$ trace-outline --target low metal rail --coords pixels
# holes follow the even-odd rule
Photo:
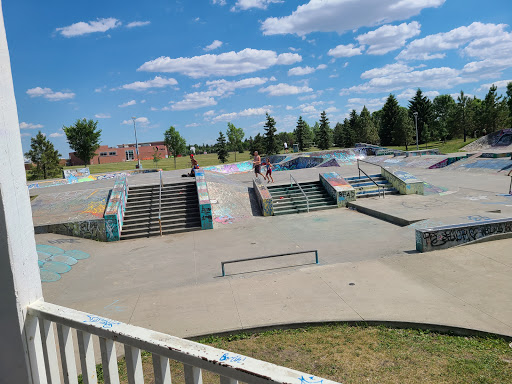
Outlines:
[[[225,267],[224,269],[225,264],[235,263],[240,262],[250,261],[262,259],[272,258],[285,256],[301,254],[308,253],[315,253],[315,264],[319,264],[318,251],[319,250],[309,250],[307,251],[302,251],[279,254],[266,256],[262,256],[250,258],[226,261],[221,262],[221,265],[222,277],[225,277]]]
[[[309,214],[310,210],[309,201],[308,197],[303,190],[299,183],[294,179],[292,175],[290,175],[290,180],[291,186],[293,186],[293,182],[295,182],[306,199],[307,205],[307,211]]]
[[[357,158],[357,164],[359,172],[359,178],[361,178],[361,172],[370,180],[377,186],[378,190],[379,198],[381,193],[381,187],[382,189],[382,195],[384,199],[385,197],[385,188],[372,179],[365,171],[360,168],[360,162],[366,162]],[[372,163],[367,163],[370,164]]]

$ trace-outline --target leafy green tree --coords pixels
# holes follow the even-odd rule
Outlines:
[[[316,121],[313,127],[311,127],[311,128],[313,136],[313,141],[316,147],[318,147],[318,142],[320,139],[320,124],[317,122]]]
[[[156,167],[157,169],[158,163],[161,159],[161,155],[157,147],[155,147],[153,153],[152,158],[155,165],[155,169]]]
[[[170,125],[170,128],[164,132],[164,143],[167,147],[169,151],[174,155],[174,161],[175,169],[177,168],[176,163],[176,159],[177,155],[182,153],[186,151],[186,141],[174,127]]]
[[[395,125],[396,120],[399,112],[399,107],[398,102],[394,95],[390,94],[387,99],[381,111],[380,116],[380,129],[379,134],[381,142],[381,145],[388,146],[393,144],[394,140],[393,136],[393,132]]]
[[[224,134],[220,130],[219,135],[216,145],[217,145],[217,154],[218,158],[222,163],[226,162],[229,156],[228,148]]]
[[[88,120],[84,118],[83,120],[78,119],[75,124],[68,127],[63,126],[64,133],[66,134],[67,140],[70,147],[75,152],[77,157],[83,161],[86,165],[90,165],[90,161],[94,156],[96,151],[100,146],[99,142],[102,131],[97,129],[98,121]]]
[[[259,154],[263,154],[265,150],[265,140],[263,136],[259,133],[254,137],[253,143],[252,141],[252,146],[250,149],[250,156],[252,156],[256,150]]]
[[[345,139],[346,133],[344,124],[338,122],[335,126],[334,130],[333,131],[333,139],[334,145],[343,148],[345,147]]]
[[[507,85],[507,91],[506,89],[507,99],[506,98],[509,111],[509,117],[512,118],[512,82],[509,82]]]
[[[409,102],[409,112],[412,119],[414,115],[414,111],[418,113],[417,119],[418,131],[418,135],[420,139],[424,136],[423,133],[424,125],[426,124],[431,125],[432,119],[432,104],[428,97],[424,96],[421,90],[419,87],[415,95]]]
[[[393,132],[393,136],[395,144],[400,145],[405,145],[407,152],[408,148],[408,145],[413,142],[414,132],[414,124],[411,118],[407,109],[408,108],[400,107],[394,121]]]
[[[39,131],[35,138],[31,138],[31,149],[25,154],[35,166],[32,170],[31,180],[54,178],[60,176],[62,168],[59,165],[60,153],[56,150],[51,142]]]
[[[330,127],[328,119],[324,110],[320,117],[320,121],[319,134],[317,144],[318,148],[322,150],[328,150],[332,145],[332,131]]]
[[[271,155],[279,153],[279,148],[277,142],[275,134],[277,130],[275,126],[276,124],[274,119],[266,112],[266,122],[264,126],[265,128],[265,155]]]
[[[228,123],[228,129],[226,134],[228,138],[229,147],[235,154],[235,163],[236,161],[236,154],[242,147],[242,141],[245,135],[244,131],[242,128],[238,128],[233,124],[229,122]]]
[[[434,98],[432,106],[433,110],[433,114],[432,135],[434,139],[439,139],[445,141],[449,133],[449,128],[454,123],[454,119],[456,112],[456,105],[454,100],[451,95],[446,94],[444,95],[439,95]]]
[[[296,127],[294,131],[296,141],[299,147],[299,151],[304,151],[305,147],[306,147],[305,144],[307,140],[306,136],[305,127],[305,123],[301,116],[299,116]]]
[[[456,111],[456,116],[453,126],[452,124],[453,130],[452,136],[455,137],[460,134],[463,134],[464,142],[466,142],[467,136],[467,109],[470,98],[461,90],[457,98]]]
[[[304,122],[304,139],[305,137],[304,145],[304,149],[302,150],[308,150],[312,145],[315,139],[313,130],[310,126],[305,120]]]
[[[364,106],[359,118],[359,125],[361,129],[361,141],[365,143],[372,144],[379,144],[379,137],[377,128],[373,119],[368,109]]]
[[[501,129],[508,128],[509,120],[509,115],[508,106],[502,95],[498,96],[497,93],[497,87],[492,84],[482,103],[481,118],[481,126],[485,129],[487,134]]]

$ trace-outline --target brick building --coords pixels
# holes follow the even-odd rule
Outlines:
[[[136,149],[135,144],[121,144],[114,148],[103,145],[98,148],[95,155],[91,160],[91,164],[102,164],[137,160]],[[161,158],[167,158],[170,153],[162,140],[157,142],[140,143],[138,144],[139,150],[139,154],[140,160],[152,160],[155,150],[157,150]],[[75,152],[69,153],[70,159],[70,165],[86,165],[83,161],[76,156]]]

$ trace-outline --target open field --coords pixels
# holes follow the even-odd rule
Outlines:
[[[420,150],[426,149],[439,148],[440,153],[445,154],[458,152],[461,148],[476,140],[476,139],[468,137],[466,143],[462,138],[450,140],[445,141],[447,142],[437,141],[429,142],[426,144],[420,144],[419,147]],[[389,146],[388,148],[403,150],[406,150],[405,146]],[[416,144],[412,144],[408,146],[408,151],[416,150]]]
[[[497,383],[512,382],[512,350],[503,339],[453,336],[417,330],[332,324],[328,325],[285,330],[272,330],[254,334],[241,333],[222,337],[208,337],[200,340],[201,343],[291,368],[343,383],[360,383],[364,382],[395,383]],[[145,382],[153,382],[151,353],[143,352],[142,357]],[[171,361],[171,372],[174,383],[184,383],[183,365]],[[203,371],[203,383],[208,384],[218,383],[218,376]],[[127,383],[125,359],[118,363],[122,383]],[[101,370],[98,377],[102,379]]]

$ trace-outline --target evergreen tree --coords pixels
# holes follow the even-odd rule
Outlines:
[[[60,153],[56,150],[51,142],[39,131],[35,138],[31,138],[31,149],[24,155],[30,159],[32,163],[36,165],[32,170],[31,180],[53,178],[61,176],[61,168],[59,164]]]
[[[421,90],[419,87],[415,95],[409,102],[409,111],[410,115],[414,120],[414,112],[418,113],[417,117],[418,133],[419,138],[423,138],[423,129],[425,124],[431,125],[432,117],[432,104],[428,97],[424,96]]]
[[[251,151],[250,149],[250,153],[252,156],[256,150],[259,154],[263,154],[265,150],[265,140],[263,136],[259,133],[255,136],[255,137],[253,141]]]
[[[320,138],[320,124],[317,122],[315,122],[314,126],[311,128],[313,136],[312,142],[313,141],[316,147],[318,147],[318,143]]]
[[[379,137],[377,128],[373,119],[368,109],[364,106],[359,118],[359,124],[362,131],[361,134],[361,138],[360,138],[363,143],[374,144],[379,144]]]
[[[219,131],[219,136],[216,143],[217,147],[217,154],[218,158],[221,163],[225,163],[227,160],[229,156],[228,148],[226,143],[226,139],[222,131]]]
[[[359,116],[356,110],[354,108],[350,113],[347,126],[347,130],[346,141],[345,143],[347,148],[351,148],[354,147],[360,136],[360,128]]]
[[[312,129],[309,124],[305,121],[304,122],[304,131],[305,133],[304,138],[305,136],[304,149],[302,150],[308,150],[311,146],[313,143],[315,139],[314,137],[314,133]]]
[[[299,118],[297,122],[296,128],[294,131],[296,142],[297,143],[299,147],[299,151],[304,151],[306,147],[306,145],[308,138],[306,137],[307,133],[305,127],[305,123],[302,118],[302,116],[299,116]]]
[[[276,130],[275,126],[276,124],[274,119],[266,112],[266,122],[264,126],[265,128],[265,151],[266,155],[271,155],[279,153],[279,149],[275,134]]]
[[[380,130],[379,134],[381,142],[381,145],[388,146],[393,144],[393,132],[395,125],[396,120],[399,112],[399,107],[398,102],[394,95],[390,94],[387,99],[381,111],[380,118]]]
[[[509,111],[509,118],[511,118],[512,120],[512,82],[509,82],[507,85],[507,92],[506,90],[507,98],[507,103]]]
[[[405,145],[407,152],[408,148],[408,145],[413,142],[414,132],[414,124],[411,118],[407,109],[403,107],[399,107],[394,123],[393,132],[394,143],[398,145]]]
[[[326,112],[324,110],[321,114],[320,120],[319,135],[317,143],[318,148],[322,150],[328,150],[332,145],[332,131],[329,125],[329,121],[326,116]]]
[[[68,127],[63,126],[63,130],[66,135],[70,148],[76,152],[76,156],[83,161],[86,165],[90,165],[90,161],[94,156],[96,151],[99,147],[99,142],[102,130],[97,130],[98,121],[88,120],[84,118],[83,120],[78,119],[75,124]]]
[[[501,129],[508,128],[509,116],[508,106],[502,95],[498,96],[497,93],[497,87],[493,84],[489,90],[482,103],[481,120],[481,126],[485,129],[487,134],[497,131]]]
[[[334,129],[333,136],[334,145],[343,148],[345,148],[345,141],[346,133],[345,129],[344,124],[338,122],[335,127]]]

